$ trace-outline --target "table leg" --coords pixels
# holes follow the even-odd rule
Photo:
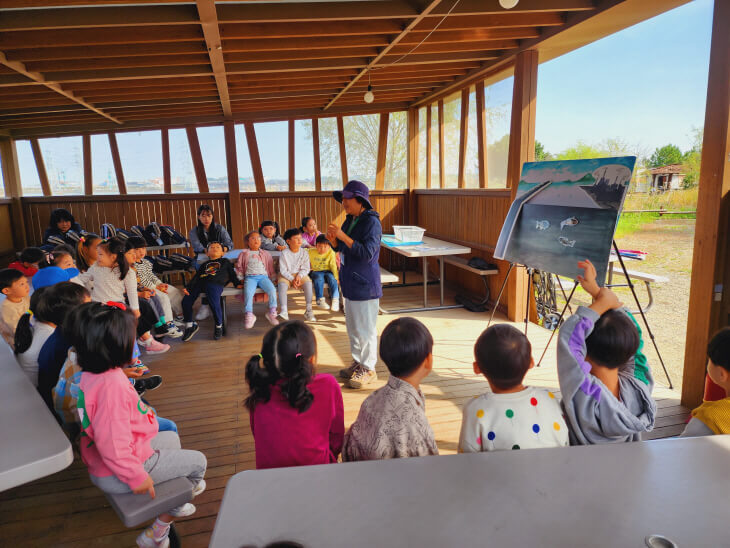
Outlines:
[[[423,277],[424,299],[424,308],[428,307],[427,306],[427,301],[428,279],[428,268],[427,257],[423,257]]]
[[[612,283],[614,267],[613,262],[609,262],[608,277],[608,285],[611,285]]]
[[[440,282],[440,305],[443,306],[444,304],[444,258],[445,257],[441,256],[437,259],[439,260]]]

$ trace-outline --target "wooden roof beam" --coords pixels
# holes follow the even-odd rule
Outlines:
[[[43,85],[61,95],[104,117],[117,124],[121,124],[122,122],[87,102],[73,93],[62,89],[60,85],[47,81],[43,74],[36,72],[28,71],[23,63],[15,61],[10,61],[5,57],[4,53],[0,51],[0,64],[1,64],[15,71],[21,75]]]
[[[393,48],[413,29],[421,22],[426,15],[431,12],[439,5],[441,0],[433,0],[420,12],[418,16],[411,21],[398,35],[369,62],[366,65],[337,95],[324,106],[323,110],[327,110],[362,77],[378,63]]]
[[[196,0],[197,7],[204,36],[206,43],[211,65],[218,90],[222,109],[226,117],[231,117],[231,106],[227,81],[226,68],[223,55],[221,38],[216,9],[215,0]]]

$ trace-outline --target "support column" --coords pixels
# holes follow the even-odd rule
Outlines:
[[[389,118],[389,113],[385,112],[380,114],[379,125],[378,144],[376,162],[376,168],[375,189],[380,190],[384,189],[387,149],[388,130]]]
[[[22,189],[18,162],[16,145],[14,140],[5,138],[0,138],[0,158],[6,198],[11,199],[11,215],[14,245],[16,249],[21,249],[27,246],[26,232],[21,201],[22,193]]]
[[[527,50],[518,54],[515,63],[513,95],[508,159],[507,182],[511,190],[511,198],[515,198],[523,163],[534,159],[536,102],[536,91],[538,67],[538,52],[534,50]],[[521,268],[515,268],[508,284],[507,299],[508,317],[510,321],[523,321],[527,303],[528,280],[525,270]]]
[[[707,343],[714,332],[730,324],[730,254],[727,249],[730,244],[730,33],[726,32],[730,24],[730,4],[725,0],[715,0],[703,144],[690,293],[682,393],[682,404],[692,408],[701,402],[704,390]]]
[[[244,230],[240,192],[236,145],[235,128],[233,121],[226,121],[223,126],[224,130],[227,172],[229,195],[229,221],[232,238],[235,248],[242,248],[244,243]]]
[[[91,142],[89,133],[82,136],[83,159],[84,175],[84,194],[90,197],[93,193],[92,156],[91,158]]]

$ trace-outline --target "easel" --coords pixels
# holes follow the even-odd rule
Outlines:
[[[614,239],[613,247],[638,309],[646,328],[646,332],[651,340],[659,360],[668,382],[669,388],[673,389],[673,384],[660,352],[655,338],[636,293],[634,285],[627,271],[623,258],[620,253],[617,244]],[[493,318],[510,275],[515,266],[523,266],[527,269],[528,281],[525,317],[525,334],[526,336],[529,320],[530,293],[532,280],[532,274],[534,269],[524,265],[517,265],[511,262],[493,307],[487,327],[491,325]],[[578,286],[578,280],[574,280],[574,284],[572,289],[560,314],[557,324],[559,327],[572,298]],[[537,364],[538,368],[539,367],[554,337],[557,327],[552,332],[545,348]],[[562,284],[559,283],[562,291]],[[565,298],[565,293],[563,290],[563,295]]]

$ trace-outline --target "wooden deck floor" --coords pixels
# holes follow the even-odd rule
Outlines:
[[[207,490],[195,500],[198,513],[177,523],[186,548],[207,546],[227,480],[234,473],[254,467],[254,444],[242,402],[247,392],[243,367],[251,355],[258,352],[267,325],[262,310],[256,310],[260,319],[250,332],[242,328],[242,306],[231,298],[229,302],[230,325],[228,335],[220,342],[213,342],[211,321],[205,321],[195,339],[188,343],[174,342],[171,352],[147,360],[154,373],[164,375],[164,385],[147,396],[160,415],[177,421],[184,448],[203,451],[208,459]],[[126,530],[97,488],[90,483],[84,466],[77,458],[71,467],[57,474],[0,494],[0,543],[4,546],[115,546],[133,546],[137,531]],[[486,325],[488,314],[475,314],[462,309],[413,314],[429,327],[435,339],[433,372],[421,386],[427,398],[427,413],[442,454],[454,453],[457,447],[462,405],[471,397],[489,389],[486,381],[472,374],[473,343]],[[319,312],[314,328],[317,335],[319,370],[335,374],[340,367],[349,363],[349,348],[342,313]],[[689,411],[680,405],[678,393],[658,386],[655,391],[659,412],[655,430],[647,438],[675,437],[682,430]],[[377,368],[380,379],[370,390],[356,391],[343,389],[346,426],[355,419],[363,399],[387,380],[387,371],[380,361]],[[540,367],[528,374],[528,383],[557,390],[554,342]],[[420,287],[404,289],[387,289],[383,304],[388,308],[419,305],[422,294]],[[536,359],[545,345],[550,333],[532,324],[528,333]],[[290,308],[293,320],[301,316],[303,302],[300,296]],[[379,332],[395,316],[379,316]],[[437,300],[436,288],[431,288],[433,303]]]

